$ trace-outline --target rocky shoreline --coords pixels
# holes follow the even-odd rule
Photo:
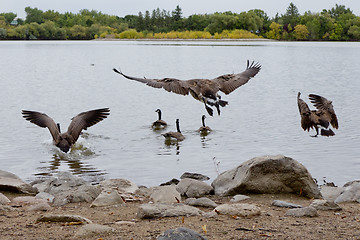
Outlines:
[[[330,185],[317,186],[307,169],[296,160],[280,155],[253,158],[230,170],[223,172],[210,184],[206,183],[209,177],[196,173],[184,173],[179,180],[175,179],[155,187],[138,186],[127,179],[109,179],[93,185],[67,172],[60,172],[55,177],[35,181],[29,184],[24,182],[16,175],[0,170],[0,225],[1,239],[168,239],[257,239],[261,237],[273,237],[277,239],[297,239],[302,238],[319,239],[357,239],[360,234],[360,179],[350,182],[341,187]]]

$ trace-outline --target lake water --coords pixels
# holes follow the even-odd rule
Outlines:
[[[256,41],[95,41],[0,41],[0,110],[1,114],[0,135],[0,169],[12,172],[27,181],[51,175],[59,171],[70,171],[94,182],[111,178],[126,178],[140,185],[152,186],[181,176],[185,171],[206,174],[214,180],[218,173],[235,167],[245,161],[257,156],[282,154],[293,158],[303,164],[321,184],[324,180],[340,185],[348,181],[360,178],[360,114],[359,110],[360,98],[360,42],[278,42]],[[201,126],[201,116],[206,113],[203,104],[188,96],[182,96],[149,87],[141,83],[128,80],[112,71],[113,67],[120,67],[123,72],[131,76],[154,78],[174,77],[180,79],[213,78],[224,74],[245,71],[247,59],[261,62],[262,68],[258,75],[229,95],[222,94],[224,100],[229,101],[229,105],[222,109],[221,116],[207,117],[206,122],[214,131],[204,138],[195,131]],[[109,106],[111,113],[107,119],[88,129],[70,154],[63,154],[53,145],[49,131],[24,120],[21,115],[22,109],[44,112],[62,125],[62,131],[66,130],[71,118],[81,112]],[[334,137],[309,137],[315,132],[304,132],[301,127],[296,98],[298,91],[313,110],[306,96],[311,92],[332,100],[339,122],[339,127]],[[175,130],[175,119],[180,118],[180,127],[186,139],[178,144],[166,145],[160,132],[153,131],[150,124],[157,119],[156,108],[162,109],[163,119],[169,123],[167,130]]]

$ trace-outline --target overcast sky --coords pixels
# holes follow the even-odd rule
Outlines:
[[[291,1],[292,2],[296,5],[301,15],[306,11],[316,12],[320,12],[324,9],[330,9],[336,5],[344,5],[352,10],[355,15],[360,16],[360,0],[292,0],[294,1],[284,0],[222,0],[218,1],[214,0],[141,0],[100,0],[96,1],[82,0],[0,0],[0,12],[11,12],[16,13],[19,17],[26,18],[24,10],[27,6],[40,9],[44,11],[49,10],[54,10],[61,13],[68,12],[77,13],[82,9],[96,10],[106,14],[115,15],[122,17],[131,14],[137,15],[139,11],[144,12],[147,10],[151,11],[157,8],[164,9],[168,11],[172,11],[179,5],[183,13],[183,18],[193,14],[200,14],[229,11],[239,13],[243,11],[247,11],[253,9],[260,9],[265,11],[271,19],[277,13],[284,14]]]

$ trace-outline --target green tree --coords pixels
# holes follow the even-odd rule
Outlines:
[[[30,23],[35,22],[39,24],[41,24],[43,21],[43,11],[36,8],[27,7],[25,8],[26,16],[26,23]]]
[[[210,18],[211,23],[205,28],[205,31],[212,33],[210,34],[221,33],[225,30],[232,30],[236,28],[236,24],[238,23],[238,17],[233,15],[217,13],[214,14],[210,16]]]
[[[10,25],[9,24],[17,17],[17,14],[10,12],[8,13],[0,13],[0,16],[3,16],[5,19],[6,24]]]
[[[333,8],[329,10],[325,10],[325,9],[321,12],[323,13],[327,13],[331,16],[330,17],[337,19],[340,15],[348,13],[351,13],[352,15],[352,11],[348,8],[346,9],[345,5],[340,5],[336,4]]]
[[[6,39],[7,34],[7,30],[3,28],[0,28],[0,39]]]
[[[238,17],[238,22],[241,24],[237,25],[238,30],[239,29],[243,29],[247,30],[251,32],[256,32],[261,30],[263,26],[264,19],[263,19],[254,12],[252,11],[248,11],[250,12],[241,12]]]
[[[295,4],[291,2],[286,10],[286,13],[281,17],[283,21],[283,24],[292,24],[290,25],[295,26],[299,20],[299,16],[300,16],[298,9]]]
[[[354,25],[350,27],[348,31],[348,33],[353,40],[360,40],[360,26],[359,26]]]

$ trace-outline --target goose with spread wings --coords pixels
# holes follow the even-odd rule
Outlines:
[[[260,71],[261,67],[260,63],[251,62],[247,61],[247,66],[245,71],[237,74],[228,74],[222,75],[213,79],[201,79],[181,80],[173,78],[152,79],[133,77],[126,75],[119,70],[113,68],[114,71],[119,74],[128,79],[144,83],[149,86],[156,88],[164,88],[166,91],[188,96],[189,92],[196,100],[203,102],[207,111],[210,116],[213,116],[213,110],[211,107],[215,106],[219,116],[220,114],[220,107],[225,107],[229,102],[222,100],[218,92],[221,91],[227,95],[229,94],[239,87],[245,84]]]
[[[68,152],[72,145],[77,141],[80,134],[82,130],[86,130],[87,128],[92,126],[106,118],[110,113],[109,108],[104,108],[100,109],[92,110],[85,112],[83,112],[72,118],[72,120],[68,128],[67,132],[61,133],[59,123],[56,124],[53,119],[48,116],[44,113],[36,112],[34,111],[22,110],[22,114],[25,119],[39,126],[44,128],[48,128],[53,139],[53,143],[64,152]]]
[[[317,134],[312,137],[318,136],[319,132],[319,128],[322,127],[321,131],[321,135],[326,136],[334,136],[335,134],[329,126],[331,124],[332,128],[338,129],[338,121],[331,101],[321,96],[314,94],[309,94],[309,98],[311,102],[315,106],[317,110],[311,110],[305,102],[300,97],[301,93],[299,91],[297,98],[298,106],[301,118],[301,125],[304,131],[308,131],[315,128]]]

